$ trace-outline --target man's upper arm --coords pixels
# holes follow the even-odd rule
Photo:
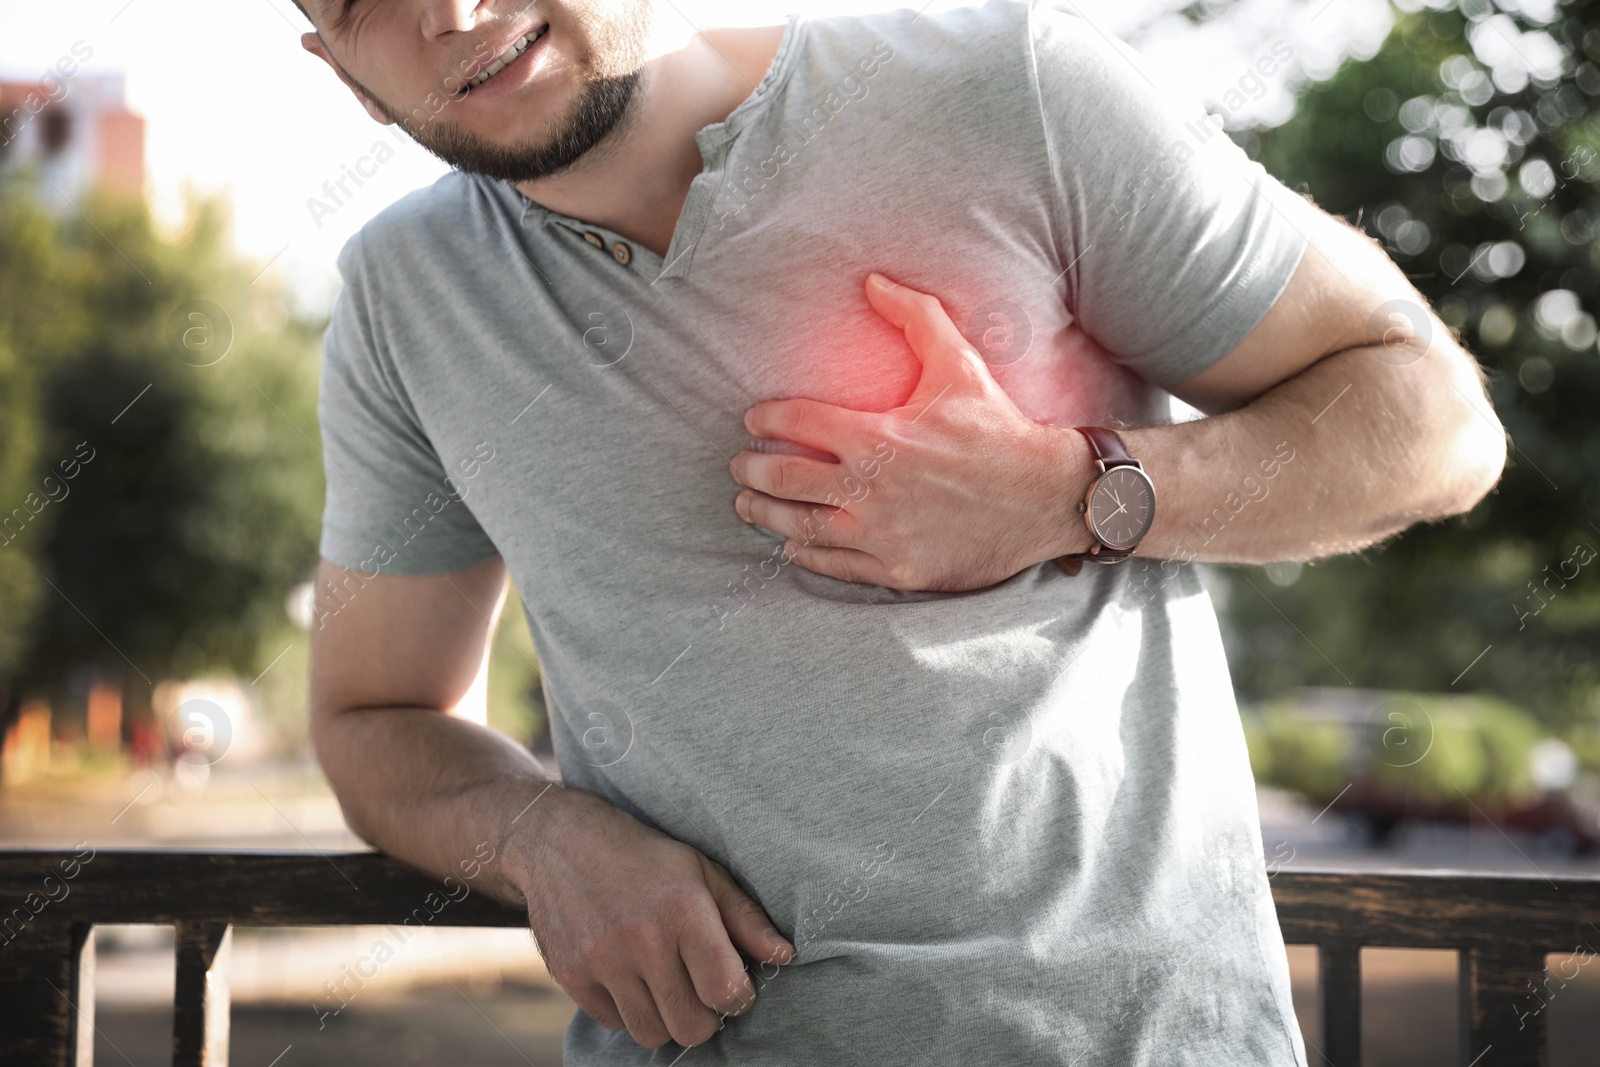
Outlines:
[[[366,575],[323,560],[318,567],[312,643],[311,695],[314,721],[351,709],[396,707],[435,708],[480,721],[484,721],[484,690],[493,624],[503,604],[507,588],[505,564],[498,557],[458,572],[427,575]]]
[[[1328,355],[1357,346],[1382,344],[1401,333],[1431,331],[1436,327],[1423,299],[1375,241],[1341,220],[1316,209],[1299,212],[1295,222],[1306,230],[1307,248],[1284,289],[1262,319],[1226,355],[1200,373],[1167,387],[1178,398],[1208,414],[1239,407]]]
[[[1051,157],[1068,306],[1084,329],[1115,359],[1202,411],[1213,413],[1240,406],[1334,352],[1417,331],[1448,337],[1404,275],[1371,239],[1282,186],[1240,150],[1197,103],[1164,86],[1143,59],[1065,6],[1046,1],[1034,7],[1034,42],[1041,113]],[[1270,49],[1261,62],[1279,62]]]
[[[1062,3],[1042,2],[1030,8],[1040,120],[1049,161],[1055,237],[1066,289],[1062,298],[1083,329],[1116,360],[1163,388],[1190,379],[1221,359],[1262,320],[1295,271],[1307,243],[1306,218],[1315,210],[1252,162],[1198,103],[1163,83],[1147,62]]]
[[[384,289],[370,281],[374,270],[363,251],[367,230],[347,244],[338,261],[346,285],[337,300],[325,337],[318,411],[324,459],[326,494],[320,549],[323,558],[343,567],[387,576],[436,574],[468,569],[498,555],[496,546],[478,523],[467,501],[467,488],[451,475],[463,457],[440,454],[404,386],[404,361],[431,357],[407,348],[408,338],[393,343],[379,328]],[[370,259],[382,264],[381,236],[379,250]]]

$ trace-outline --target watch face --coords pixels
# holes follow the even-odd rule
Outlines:
[[[1095,483],[1089,500],[1089,517],[1094,531],[1101,541],[1112,548],[1128,548],[1137,544],[1148,531],[1153,521],[1154,509],[1153,485],[1141,469],[1119,465],[1108,470]]]

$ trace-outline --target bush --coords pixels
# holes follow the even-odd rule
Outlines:
[[[1349,731],[1340,723],[1307,717],[1289,702],[1274,702],[1263,709],[1260,714],[1246,718],[1246,735],[1252,767],[1258,782],[1298,792],[1314,802],[1327,803],[1348,783],[1347,767],[1352,746]]]
[[[1289,700],[1273,702],[1246,719],[1246,737],[1257,782],[1298,792],[1314,803],[1328,803],[1351,783],[1365,782],[1433,807],[1466,808],[1469,801],[1483,808],[1501,808],[1530,798],[1538,792],[1530,770],[1531,751],[1544,732],[1528,714],[1498,698],[1394,693],[1377,705],[1365,723],[1353,723],[1311,712]]]

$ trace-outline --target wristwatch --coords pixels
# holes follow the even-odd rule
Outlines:
[[[1092,480],[1078,508],[1094,541],[1089,551],[1060,557],[1056,562],[1070,574],[1076,574],[1084,558],[1111,565],[1129,558],[1152,526],[1155,512],[1155,492],[1153,483],[1140,462],[1131,455],[1121,437],[1113,430],[1096,427],[1078,427],[1087,441],[1101,472]]]

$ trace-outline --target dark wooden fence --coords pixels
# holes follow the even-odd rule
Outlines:
[[[174,1065],[225,1067],[228,1051],[228,960],[232,926],[299,926],[404,923],[440,885],[378,854],[100,851],[85,864],[80,853],[32,851],[0,852],[0,1059],[6,1067],[65,1067],[91,1064],[94,1028],[92,924],[170,923],[177,928]],[[1303,871],[1278,873],[1271,885],[1286,942],[1318,945],[1321,964],[1323,1039],[1307,1056],[1314,1067],[1356,1067],[1360,1062],[1360,949],[1364,946],[1452,949],[1459,952],[1463,1066],[1528,1067],[1545,1064],[1545,955],[1592,952],[1600,945],[1600,878],[1531,879],[1444,873],[1359,874]],[[476,927],[522,926],[526,917],[475,893],[430,915],[429,925]]]

